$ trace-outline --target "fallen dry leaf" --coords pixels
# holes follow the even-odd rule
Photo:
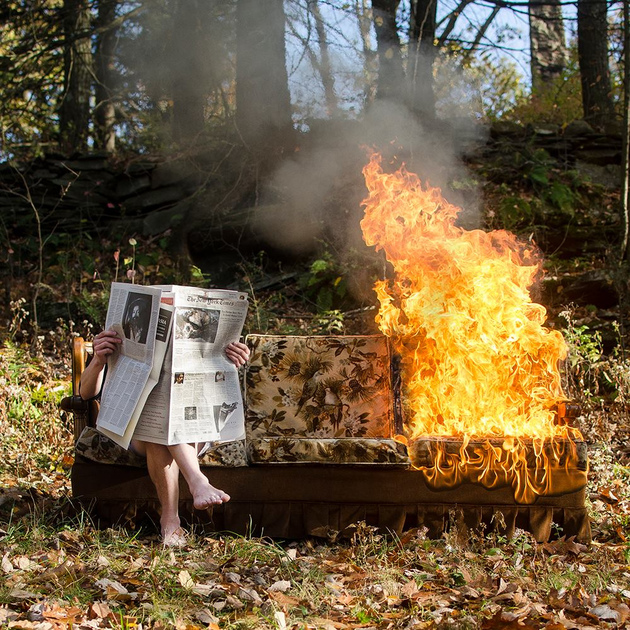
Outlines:
[[[274,618],[276,622],[278,629],[279,630],[287,630],[286,617],[284,612],[280,611],[275,611],[274,614]]]
[[[1,570],[5,573],[9,573],[13,571],[14,571],[14,567],[12,563],[9,559],[9,556],[7,552],[6,554],[4,554],[0,563]]]
[[[83,614],[83,610],[75,606],[67,607],[60,607],[57,603],[53,603],[50,607],[43,607],[42,615],[45,619],[61,621],[69,623],[73,623],[75,618]]]
[[[8,593],[11,599],[21,600],[38,599],[41,595],[24,589],[14,588]]]
[[[262,600],[260,596],[255,589],[251,588],[242,587],[237,590],[237,596],[242,600],[248,601],[256,605],[262,604]]]
[[[216,628],[218,630],[219,626],[218,623],[219,619],[214,615],[206,608],[195,612],[195,618],[200,622],[204,624],[209,628],[213,630]]]
[[[269,592],[269,595],[272,600],[285,609],[299,605],[300,600],[294,597],[284,594],[286,593],[273,591],[274,592]]]
[[[88,616],[93,619],[104,619],[111,615],[111,610],[107,604],[103,602],[95,602],[90,605],[88,611]]]
[[[241,601],[235,597],[231,595],[227,595],[226,599],[225,601],[227,605],[236,610],[238,610],[245,607],[245,604]]]
[[[588,612],[593,615],[605,621],[610,621],[618,624],[623,622],[625,616],[627,619],[627,605],[624,609],[625,615],[620,611],[607,604],[600,604],[590,609]]]
[[[191,589],[195,587],[195,583],[191,576],[189,572],[185,570],[181,570],[178,575],[178,580],[181,585],[187,589]]]
[[[95,585],[105,591],[110,590],[114,591],[120,594],[127,594],[128,590],[120,582],[107,578],[101,578],[95,582]]]
[[[19,614],[18,612],[11,609],[5,606],[0,606],[0,625],[2,625],[12,621],[14,621],[18,618]]]

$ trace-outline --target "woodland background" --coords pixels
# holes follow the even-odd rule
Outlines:
[[[7,0],[0,8],[0,230],[2,266],[0,381],[0,623],[17,628],[97,627],[207,628],[578,628],[627,626],[630,614],[629,467],[628,238],[628,4],[595,0],[338,0]],[[386,261],[363,244],[358,225],[366,192],[361,172],[369,147],[381,151],[389,168],[404,164],[462,208],[462,226],[512,230],[541,248],[544,274],[532,293],[549,311],[549,325],[562,330],[571,350],[564,372],[566,394],[583,408],[578,424],[590,449],[589,497],[595,541],[588,546],[562,538],[541,546],[523,531],[510,541],[490,533],[450,531],[440,540],[427,540],[419,530],[395,541],[360,525],[350,540],[284,542],[199,533],[182,553],[160,549],[152,530],[99,530],[69,497],[68,469],[72,462],[72,431],[57,403],[69,391],[69,339],[78,334],[89,338],[104,322],[110,281],[180,283],[239,288],[250,292],[252,306],[245,332],[375,333],[373,281],[388,272]]]

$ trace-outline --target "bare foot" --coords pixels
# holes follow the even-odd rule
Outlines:
[[[162,543],[164,547],[184,547],[187,543],[187,537],[186,532],[179,526],[175,529],[171,529],[163,527],[161,532],[162,538]]]
[[[221,490],[212,486],[204,476],[200,482],[193,487],[190,487],[191,493],[193,497],[193,505],[195,509],[201,510],[209,508],[210,506],[224,503],[230,500],[230,496]]]
[[[171,516],[163,514],[160,520],[161,536],[163,545],[166,547],[183,547],[186,543],[186,534],[180,525],[180,520],[178,515]]]

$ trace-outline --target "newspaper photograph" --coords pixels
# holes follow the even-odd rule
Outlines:
[[[174,287],[173,291],[174,297],[174,327],[172,339],[172,356],[169,368],[171,380],[170,417],[168,437],[168,444],[196,441],[229,441],[244,438],[244,410],[238,368],[225,356],[224,349],[230,342],[238,340],[241,334],[248,308],[247,294],[224,290],[204,290],[188,287]]]
[[[162,304],[157,320],[167,327],[166,331],[158,326],[153,328],[154,341],[148,378],[136,379],[136,405],[127,420],[120,420],[115,430],[99,422],[96,426],[126,449],[132,438],[168,445],[187,442],[228,441],[244,438],[244,409],[238,369],[226,356],[224,350],[228,343],[239,340],[246,317],[248,305],[247,294],[228,290],[213,290],[171,285],[159,285],[150,288],[159,293]],[[164,303],[172,303],[172,312]],[[107,382],[111,378],[108,370]]]

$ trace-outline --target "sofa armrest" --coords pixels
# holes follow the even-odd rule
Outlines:
[[[80,337],[72,338],[71,347],[72,369],[72,395],[63,398],[60,403],[61,409],[73,415],[74,429],[74,437],[76,441],[86,426],[95,426],[99,406],[97,402],[92,400],[88,401],[82,399],[79,394],[79,385],[82,374],[92,355],[92,344]]]
[[[60,405],[61,409],[67,412],[74,413],[80,413],[88,411],[88,401],[84,400],[79,396],[73,395],[65,397],[61,400]]]

